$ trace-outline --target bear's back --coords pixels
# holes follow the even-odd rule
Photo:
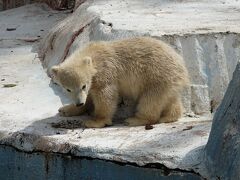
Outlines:
[[[166,84],[167,83],[172,81],[176,81],[180,78],[187,78],[187,71],[183,60],[179,54],[172,48],[162,41],[151,38],[143,37],[135,38],[117,41],[110,42],[110,46],[114,48],[115,53],[117,56],[118,65],[119,64],[123,70],[124,75],[129,77],[134,76],[138,78],[142,78],[149,81],[149,82],[154,81],[160,81]]]
[[[121,87],[122,91],[127,91],[132,94],[139,94],[145,87],[150,88],[156,86],[182,86],[188,83],[188,78],[187,71],[185,67],[184,62],[180,56],[169,46],[165,43],[161,41],[152,38],[144,37],[139,37],[137,38],[133,38],[121,40],[112,41],[108,42],[96,42],[89,45],[86,51],[88,55],[92,57],[98,71],[96,79],[102,83],[106,81],[107,84],[111,81],[116,81]]]

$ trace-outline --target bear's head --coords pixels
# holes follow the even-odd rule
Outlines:
[[[71,98],[75,104],[77,106],[81,106],[85,104],[88,94],[89,91],[91,87],[92,79],[93,75],[97,72],[93,66],[91,57],[83,57],[85,58],[78,59],[78,61],[65,62],[57,66],[53,66],[51,69],[51,73],[53,80],[63,88]]]

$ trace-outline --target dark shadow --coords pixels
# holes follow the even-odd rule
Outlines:
[[[83,130],[85,129],[82,125],[83,120],[92,119],[92,117],[86,113],[86,114],[80,116],[66,117],[62,117],[58,114],[55,115],[44,119],[34,121],[33,123],[21,130],[19,131],[29,134],[37,135],[42,136],[48,136],[65,134],[70,130],[75,130],[79,129]],[[113,124],[112,126],[104,127],[105,128],[130,128],[124,124],[124,119],[131,116],[134,112],[133,111],[134,106],[133,105],[129,105],[127,106],[122,103],[124,102],[121,102],[117,111],[113,119]],[[53,89],[54,93],[60,97],[62,102],[62,103],[66,103],[68,100],[63,94],[60,87],[59,87],[51,82],[49,86]],[[95,128],[90,128],[93,129]]]
[[[43,119],[35,121],[33,123],[21,130],[22,132],[30,134],[34,134],[42,136],[46,136],[57,135],[66,134],[68,130],[74,129],[81,128],[81,122],[89,117],[85,116],[77,117],[62,117],[57,114],[57,115]]]
[[[31,124],[18,132],[23,132],[23,133],[41,136],[45,136],[60,135],[67,134],[69,130],[82,130],[82,132],[85,128],[81,125],[84,120],[91,119],[91,116],[87,115],[78,116],[72,117],[62,117],[57,114],[58,115],[39,120],[35,121]],[[126,126],[125,126],[122,120],[120,119],[115,119],[112,126],[105,127],[100,129],[109,128],[130,128]],[[90,129],[94,129],[96,128],[92,128]]]

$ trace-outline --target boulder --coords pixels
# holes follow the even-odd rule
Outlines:
[[[225,95],[221,104],[217,110],[214,117],[211,131],[208,142],[205,149],[206,153],[206,163],[208,171],[210,177],[214,179],[239,179],[240,175],[240,63],[238,63],[232,79],[229,85]]]

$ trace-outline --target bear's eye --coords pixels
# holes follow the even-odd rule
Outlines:
[[[82,88],[82,90],[85,90],[86,89],[86,85],[83,85]]]
[[[71,92],[71,90],[69,89],[66,90],[69,92]]]

